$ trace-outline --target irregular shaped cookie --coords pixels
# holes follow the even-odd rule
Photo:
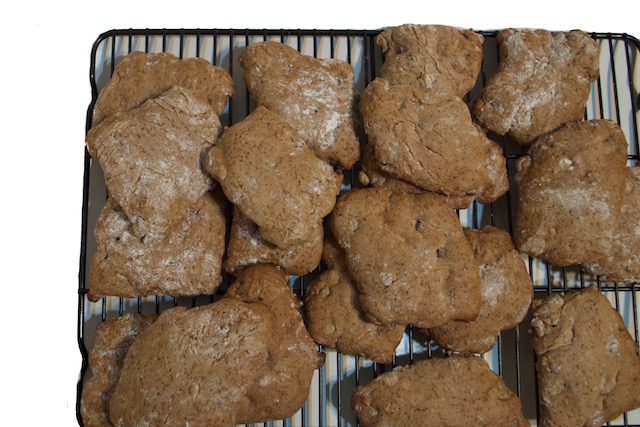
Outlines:
[[[316,345],[305,327],[300,311],[301,302],[294,293],[284,273],[274,265],[266,264],[256,264],[245,269],[228,289],[225,298],[233,298],[249,303],[260,303],[269,307],[273,316],[273,324],[268,341],[268,359],[257,380],[247,391],[241,402],[237,417],[237,423],[253,423],[276,419],[283,419],[291,416],[303,405],[309,394],[309,389],[314,371],[324,363],[324,355],[318,353]],[[245,369],[253,369],[252,365],[245,365]]]
[[[443,347],[451,351],[466,353],[483,353],[490,350],[495,344],[500,331],[512,328],[521,322],[528,311],[531,301],[531,280],[526,267],[508,232],[495,227],[487,226],[480,230],[472,229],[465,229],[464,234],[471,244],[474,256],[480,269],[482,301],[478,317],[474,320],[466,322],[460,321],[451,321],[443,325],[430,329],[428,333]]]
[[[142,238],[148,233],[162,234],[176,222],[182,221],[185,211],[192,208],[211,185],[211,178],[202,170],[201,159],[204,150],[212,146],[221,131],[220,119],[207,104],[197,99],[189,91],[175,86],[156,98],[147,101],[139,107],[123,113],[117,113],[90,129],[87,135],[87,147],[91,155],[98,160],[103,170],[108,191],[132,223],[132,232]]]
[[[412,85],[392,85],[385,79],[377,78],[367,86],[362,97],[362,112],[368,140],[374,148],[376,162],[380,169],[397,178],[426,190],[452,197],[472,197],[485,204],[495,200],[507,191],[509,186],[505,159],[499,146],[488,138],[480,128],[472,122],[468,108],[462,99],[457,96]]]
[[[89,280],[90,286],[88,297],[91,301],[96,301],[102,297],[108,295],[131,298],[159,294],[177,296],[190,296],[211,294],[220,284],[222,275],[222,259],[225,247],[225,202],[221,197],[210,194],[204,194],[195,208],[185,213],[185,219],[164,235],[149,234],[142,239],[133,233],[133,226],[112,198],[108,199],[99,217],[94,231],[97,245],[96,252],[90,260]]]
[[[268,242],[263,239],[256,224],[249,220],[238,208],[233,208],[229,240],[223,265],[224,271],[235,275],[248,266],[258,263],[270,263],[278,265],[288,275],[304,275],[314,270],[320,263],[322,252],[322,245],[324,234],[322,222],[314,224],[311,236],[300,244],[283,249]]]
[[[554,32],[538,29],[504,29],[497,34],[500,60],[498,71],[491,77],[479,97],[472,104],[472,115],[484,127],[501,135],[507,135],[520,145],[529,145],[537,138],[569,122],[583,119],[591,83],[599,75],[599,45],[585,31]]]
[[[167,425],[215,426],[234,426],[241,401],[257,379],[264,373],[268,358],[268,350],[273,321],[271,312],[264,304],[248,304],[232,298],[225,298],[215,303],[190,309],[176,307],[163,311],[155,322],[131,344],[124,361],[119,379],[110,401],[110,419],[114,426]]]
[[[204,166],[206,171],[219,182],[227,198],[239,208],[245,216],[258,225],[262,237],[269,242],[282,248],[303,243],[312,235],[314,228],[333,208],[343,179],[329,164],[318,158],[299,136],[294,128],[278,115],[264,107],[259,106],[242,121],[226,129],[217,144],[206,153]]]
[[[93,110],[93,127],[116,112],[127,111],[136,108],[146,101],[156,97],[175,86],[179,86],[188,90],[197,97],[208,104],[218,116],[222,113],[230,97],[234,94],[233,80],[230,75],[225,69],[213,65],[206,60],[201,58],[180,59],[169,53],[147,53],[135,51],[124,57],[115,68],[111,78],[100,92]]]
[[[403,325],[412,324],[418,327],[429,328],[443,324],[452,319],[471,320],[477,317],[480,306],[480,276],[469,242],[464,236],[458,216],[439,196],[432,193],[412,194],[391,191],[383,187],[353,189],[341,195],[330,217],[330,223],[333,234],[344,252],[347,268],[358,288],[359,301],[368,321],[384,325]]]
[[[279,114],[296,129],[310,148],[321,158],[342,168],[350,169],[359,157],[359,143],[356,132],[358,114],[355,111],[356,93],[353,68],[349,63],[340,60],[315,58],[302,54],[288,45],[271,41],[266,41],[249,45],[243,50],[238,59],[245,73],[244,78],[249,92],[257,105],[262,105]]]
[[[374,187],[384,186],[393,191],[401,191],[414,194],[426,191],[400,179],[395,178],[380,169],[377,164],[373,147],[370,143],[362,147],[360,163],[361,167],[358,177],[361,184]],[[467,195],[458,197],[441,195],[445,202],[455,209],[465,209],[473,202],[473,196]]]
[[[517,160],[515,181],[517,186],[519,208],[516,214],[514,232],[514,240],[519,250],[532,256],[541,258],[558,267],[600,259],[609,249],[611,240],[616,237],[616,228],[619,220],[627,179],[627,145],[625,137],[619,126],[612,122],[604,120],[590,120],[571,123],[541,138],[531,146],[528,155]]]
[[[306,323],[310,333],[315,341],[329,348],[333,348],[343,354],[360,355],[379,363],[391,363],[396,349],[402,338],[405,328],[401,325],[381,326],[366,321],[358,301],[358,291],[350,276],[345,263],[343,252],[332,237],[327,237],[324,244],[323,260],[328,267],[311,284],[304,296],[304,307]]]
[[[483,36],[471,30],[464,30],[444,25],[422,25],[407,24],[382,31],[375,39],[385,56],[380,72],[381,76],[393,84],[401,84],[418,85],[462,97],[474,87],[481,68],[483,55]]]
[[[462,426],[530,426],[522,414],[520,400],[506,385],[502,379],[492,371],[484,360],[476,356],[466,357],[452,356],[445,358],[435,358],[419,361],[411,365],[396,368],[392,371],[383,373],[368,384],[357,387],[352,396],[352,405],[362,425],[366,427],[445,426],[453,427]]]
[[[613,240],[610,247],[600,259],[587,262],[582,264],[583,268],[591,273],[600,275],[602,280],[632,283],[640,281],[640,223],[637,215],[640,210],[640,166],[630,167],[627,179],[627,184],[620,215]]]
[[[611,305],[608,300],[595,285],[584,289],[551,295],[544,300],[535,300],[533,306],[533,317],[531,324],[533,331],[533,345],[537,355],[536,368],[538,380],[540,411],[540,426],[600,426],[625,412],[640,407],[640,361],[637,344],[628,332],[620,315]]]
[[[112,425],[109,419],[109,402],[114,389],[119,379],[123,361],[129,348],[136,338],[150,326],[155,320],[155,316],[149,316],[138,314],[126,314],[122,316],[107,320],[99,324],[95,333],[95,342],[89,353],[88,360],[92,375],[84,385],[82,391],[80,410],[84,427],[111,427]]]

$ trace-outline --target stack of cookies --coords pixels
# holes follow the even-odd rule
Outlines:
[[[324,363],[316,344],[385,364],[391,363],[407,328],[412,326],[434,340],[448,355],[393,369],[353,391],[352,406],[363,425],[527,425],[518,398],[480,357],[493,348],[500,333],[521,323],[531,307],[531,278],[520,253],[538,257],[558,266],[577,264],[610,280],[637,281],[640,276],[640,230],[633,217],[640,204],[640,174],[626,166],[626,139],[618,126],[606,120],[582,120],[591,82],[598,74],[598,46],[584,31],[556,32],[507,29],[497,35],[501,64],[476,101],[466,102],[482,68],[484,39],[479,33],[443,25],[404,25],[382,31],[376,39],[385,57],[379,74],[358,97],[350,63],[307,56],[282,43],[267,41],[249,44],[237,58],[255,108],[242,120],[224,129],[218,120],[234,90],[230,74],[204,60],[135,52],[122,59],[96,102],[86,147],[103,170],[109,194],[95,229],[97,250],[90,263],[88,298],[212,295],[225,271],[233,280],[221,300],[190,309],[174,307],[154,316],[128,315],[101,323],[89,361],[93,375],[84,386],[80,411],[86,426],[171,425],[234,426],[290,417],[305,403],[315,369]],[[538,356],[541,422],[550,425],[597,425],[638,406],[640,367],[636,344],[596,287],[533,303],[534,348]],[[514,182],[519,194],[514,236],[497,227],[463,228],[457,211],[475,203],[493,203],[510,189],[504,150],[487,136],[490,132],[529,150],[517,161]],[[288,277],[308,274],[322,267],[301,299],[293,293]],[[360,188],[343,189],[343,171],[360,169]],[[358,135],[360,122],[368,142],[361,144]],[[590,366],[597,376],[583,375],[582,366]],[[438,381],[437,389],[423,384]]]

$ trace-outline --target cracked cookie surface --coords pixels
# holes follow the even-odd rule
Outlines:
[[[95,126],[114,113],[127,111],[137,107],[146,101],[156,97],[175,86],[183,87],[191,92],[201,100],[209,105],[218,117],[222,113],[230,97],[234,94],[233,80],[228,72],[224,69],[213,65],[206,60],[201,58],[180,59],[172,54],[163,52],[153,53],[147,53],[135,51],[124,57],[115,68],[112,76],[100,93],[93,110],[93,125]]]
[[[425,190],[436,192],[451,198],[474,198],[483,203],[494,201],[509,189],[505,158],[500,147],[488,138],[480,128],[472,122],[470,112],[464,101],[457,96],[412,85],[393,85],[383,78],[377,78],[365,88],[362,98],[362,111],[365,130],[374,150],[376,164],[381,170],[396,178]]]
[[[361,423],[366,427],[446,426],[499,426],[520,427],[531,426],[522,414],[520,401],[517,395],[511,391],[500,377],[492,371],[484,360],[475,356],[466,357],[453,356],[444,358],[434,358],[416,362],[412,365],[397,367],[392,371],[381,374],[370,383],[357,387],[352,397],[352,405]]]
[[[366,321],[358,300],[358,291],[350,276],[344,261],[344,254],[332,237],[327,237],[324,243],[323,260],[328,267],[311,284],[304,296],[304,310],[307,327],[315,341],[329,348],[333,348],[343,354],[360,355],[379,363],[391,363],[395,350],[402,338],[405,328],[401,325],[381,326]]]
[[[532,317],[533,345],[537,355],[536,368],[539,386],[540,420],[542,426],[600,426],[627,411],[640,407],[640,361],[637,344],[628,332],[620,315],[595,285],[579,290],[573,290],[564,294],[554,294],[543,300],[534,300]]]
[[[258,106],[250,115],[240,122],[226,129],[215,146],[205,154],[204,169],[219,182],[227,198],[242,211],[245,216],[258,225],[262,238],[283,249],[306,241],[313,232],[315,226],[333,209],[342,181],[342,176],[334,170],[332,166],[317,157],[292,127],[282,117],[262,106]]]
[[[521,145],[530,145],[537,137],[559,128],[562,124],[583,119],[591,83],[599,75],[599,45],[584,31],[555,32],[539,29],[504,29],[497,34],[500,60],[497,72],[490,79],[478,98],[473,102],[472,111],[474,118],[483,126],[501,135],[507,135]]]
[[[135,109],[116,113],[90,129],[87,135],[87,147],[91,155],[98,160],[104,172],[105,182],[110,195],[118,204],[131,222],[133,233],[142,238],[148,233],[162,234],[176,222],[182,221],[185,212],[194,207],[202,195],[209,190],[213,180],[202,170],[201,159],[204,151],[213,145],[222,130],[219,118],[207,104],[194,97],[188,90],[176,86],[158,97],[147,101]]]
[[[440,196],[432,193],[411,194],[394,192],[383,187],[354,189],[342,194],[339,198],[329,220],[333,235],[344,251],[347,268],[359,291],[359,301],[368,321],[384,325],[413,325],[426,328],[440,325],[452,319],[471,320],[477,316],[480,304],[480,276],[469,242],[464,236],[459,219],[454,210],[444,202]]]
[[[381,32],[375,40],[381,48],[385,58],[380,70],[381,76],[394,84],[405,84],[422,86],[462,97],[474,87],[481,68],[483,53],[483,36],[471,30],[462,30],[451,26],[441,25],[426,25],[404,24]]]
[[[357,97],[354,80],[354,71],[350,64],[341,60],[316,58],[306,55],[285,44],[271,41],[267,41],[248,45],[239,56],[239,62],[245,73],[244,77],[248,90],[258,106],[262,105],[279,114],[296,129],[310,148],[322,159],[343,169],[350,169],[359,157],[359,142],[357,137],[358,115],[355,110]]]

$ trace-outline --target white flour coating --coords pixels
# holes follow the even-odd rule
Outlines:
[[[546,198],[551,199],[551,203],[558,205],[563,208],[566,212],[574,212],[577,217],[585,214],[583,213],[592,213],[603,219],[609,218],[611,214],[610,209],[607,203],[601,200],[600,194],[594,193],[594,190],[578,187],[576,188],[550,189],[543,190],[542,193]]]

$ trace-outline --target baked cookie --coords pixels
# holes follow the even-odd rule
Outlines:
[[[230,96],[234,95],[233,81],[229,73],[224,69],[213,65],[206,60],[201,58],[180,59],[169,53],[147,53],[135,51],[124,57],[115,68],[111,78],[100,92],[93,109],[92,124],[96,125],[112,114],[130,110],[137,107],[146,101],[160,95],[175,86],[183,87],[208,104],[218,116],[223,112]]]
[[[90,261],[89,278],[90,287],[88,295],[89,300],[96,301],[107,295],[131,298],[153,295],[191,296],[211,294],[220,284],[222,276],[222,258],[224,253],[226,222],[225,216],[226,204],[222,197],[208,193],[200,198],[198,205],[184,214],[185,218],[163,235],[147,234],[143,239],[133,233],[133,226],[126,216],[110,197],[100,214],[94,230],[97,248]]]
[[[393,84],[402,84],[417,85],[462,97],[474,87],[482,65],[484,39],[482,35],[471,30],[464,30],[444,25],[423,25],[406,24],[385,30],[377,36],[376,41],[385,56],[380,72],[381,76]]]
[[[632,338],[619,314],[611,305],[609,301],[594,285],[587,288],[549,296],[544,300],[535,300],[533,306],[533,317],[531,324],[533,331],[533,345],[537,355],[536,368],[538,379],[540,414],[540,426],[600,426],[625,412],[640,407],[640,360],[637,343]]]
[[[368,321],[384,325],[414,325],[425,329],[444,324],[452,319],[471,320],[477,317],[480,306],[480,276],[469,242],[464,236],[459,219],[454,210],[443,201],[441,197],[432,193],[411,194],[391,191],[383,187],[353,189],[340,195],[330,218],[330,225],[333,234],[345,254],[346,266],[358,289],[359,301]]]
[[[82,422],[85,427],[112,427],[109,417],[109,401],[120,376],[122,364],[128,350],[134,340],[154,322],[156,316],[149,316],[137,314],[126,314],[120,317],[107,320],[99,324],[95,333],[95,342],[89,353],[88,360],[92,375],[83,387],[80,408]]]
[[[362,97],[362,113],[368,141],[374,148],[376,162],[379,168],[390,175],[428,191],[436,192],[449,197],[462,198],[472,197],[483,203],[492,202],[506,192],[509,186],[505,158],[499,145],[489,139],[481,129],[472,122],[468,107],[462,99],[449,93],[439,92],[414,85],[393,85],[383,78],[377,78],[366,87]]]
[[[600,275],[601,280],[632,283],[640,281],[640,225],[637,214],[640,210],[640,166],[630,167],[627,179],[627,184],[620,215],[614,238],[611,243],[611,247],[600,259],[583,263],[582,267],[589,272]]]
[[[204,150],[212,146],[222,129],[218,116],[207,104],[194,97],[188,90],[175,87],[134,109],[123,113],[116,113],[89,130],[86,141],[89,153],[98,160],[104,172],[105,182],[110,195],[122,209],[132,224],[132,232],[142,238],[148,233],[162,234],[175,223],[183,220],[184,212],[192,208],[212,184],[211,179],[202,169],[201,160]]]
[[[500,61],[496,74],[491,77],[480,95],[472,104],[472,116],[484,127],[500,135],[507,135],[520,145],[528,145],[542,135],[552,131],[569,122],[581,120],[584,116],[591,83],[599,74],[599,47],[596,41],[583,31],[554,32],[538,29],[504,29],[497,34]]]
[[[530,148],[528,154],[517,160],[515,180],[518,192],[518,210],[515,217],[514,240],[519,250],[532,256],[541,258],[556,266],[563,266],[601,259],[609,251],[611,241],[615,238],[628,175],[627,166],[627,144],[624,134],[617,124],[605,120],[591,120],[570,123],[555,131],[538,139]]]
[[[300,244],[283,249],[264,240],[261,235],[257,225],[251,221],[237,208],[233,208],[229,239],[226,252],[226,257],[223,263],[224,270],[230,274],[235,275],[250,265],[258,263],[269,263],[277,265],[288,275],[304,275],[314,270],[321,262],[324,233],[322,221],[315,223],[310,237]]]
[[[428,334],[447,350],[464,353],[483,353],[489,351],[495,344],[499,333],[503,330],[511,329],[521,322],[527,313],[531,302],[531,280],[526,267],[508,232],[498,228],[487,226],[480,230],[472,229],[465,229],[464,234],[469,241],[480,270],[482,299],[478,317],[474,320],[466,322],[455,320],[429,330]]]
[[[241,210],[243,214],[258,226],[263,239],[281,248],[285,248],[303,243],[312,235],[314,228],[333,209],[342,181],[342,176],[334,171],[331,165],[320,159],[307,147],[294,128],[280,116],[264,107],[260,106],[242,121],[226,129],[218,142],[207,152],[204,162],[205,170],[219,182],[227,198]]]
[[[360,161],[361,169],[358,175],[358,179],[362,185],[375,187],[384,186],[390,190],[410,193],[414,194],[426,191],[412,184],[393,177],[380,169],[377,164],[373,147],[371,144],[366,144],[361,149],[361,157]],[[473,196],[467,195],[458,197],[441,195],[446,203],[455,209],[465,209],[473,202]]]
[[[268,307],[273,316],[273,323],[268,340],[268,358],[264,368],[259,370],[260,375],[241,400],[236,422],[249,424],[275,419],[283,419],[291,416],[303,405],[309,394],[309,389],[314,371],[324,363],[324,354],[318,353],[316,345],[305,326],[300,311],[302,303],[293,292],[287,278],[278,267],[268,264],[257,264],[244,269],[225,294],[225,299],[237,299],[249,304],[260,303]],[[253,369],[252,365],[246,364],[242,369]]]
[[[287,45],[270,40],[249,45],[243,50],[238,59],[245,73],[244,78],[248,90],[257,105],[262,105],[279,114],[297,130],[307,144],[320,158],[345,169],[350,169],[359,157],[359,142],[356,131],[358,115],[355,110],[357,93],[355,88],[353,68],[348,62],[332,59],[320,59],[305,55]]]
[[[391,363],[396,349],[402,338],[405,328],[401,325],[381,326],[366,321],[358,301],[358,292],[348,272],[342,251],[332,237],[326,237],[324,245],[323,260],[327,267],[311,284],[304,296],[304,308],[306,323],[313,340],[329,348],[335,349],[343,354],[359,355],[379,363]]]
[[[241,401],[257,379],[264,374],[269,355],[269,343],[274,321],[270,310],[263,304],[248,304],[234,298],[224,298],[218,302],[190,309],[180,306],[163,311],[152,325],[132,343],[124,360],[120,376],[110,401],[110,419],[114,426],[167,425],[215,426],[234,426]]]
[[[434,358],[416,362],[412,365],[398,367],[391,371],[382,374],[369,383],[356,388],[352,396],[352,405],[361,424],[366,427],[447,426],[451,427],[464,426],[527,426],[531,424],[523,417],[519,398],[510,390],[499,376],[491,370],[484,360],[475,356],[466,357],[453,356],[444,358]]]

